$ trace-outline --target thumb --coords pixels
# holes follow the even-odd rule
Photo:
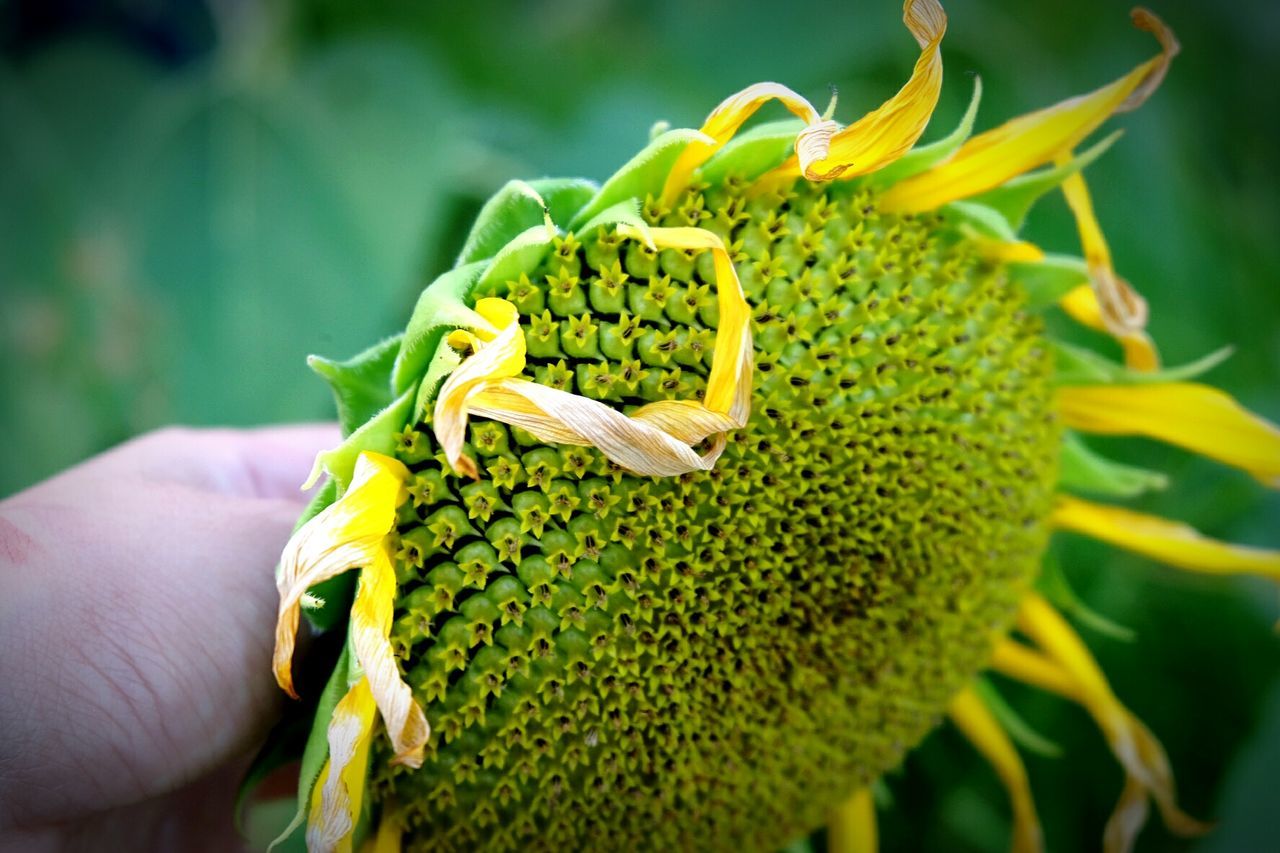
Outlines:
[[[174,427],[150,434],[91,461],[119,476],[138,477],[156,482],[178,483],[209,492],[247,498],[273,498],[300,501],[306,497],[300,490],[318,452],[339,444],[341,436],[335,423],[313,423],[245,429],[197,429]]]
[[[5,594],[0,597],[0,669],[6,673],[7,689],[0,697],[0,784],[1,820],[63,820],[170,792],[246,749],[269,725],[279,698],[269,670],[275,611],[274,567],[300,510],[298,488],[316,451],[338,441],[335,428],[319,425],[255,430],[167,430],[133,441],[0,504],[0,536],[19,545],[0,549]]]

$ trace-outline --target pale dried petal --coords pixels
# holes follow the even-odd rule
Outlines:
[[[700,455],[685,443],[647,422],[631,418],[599,401],[551,388],[526,380],[507,380],[500,385],[503,391],[523,397],[533,408],[520,407],[519,425],[543,440],[564,437],[566,431],[575,439],[564,443],[595,447],[613,462],[634,473],[649,476],[674,476],[694,470],[711,470],[722,448],[713,447],[706,455]],[[514,421],[509,410],[489,409],[473,406],[472,411],[477,415],[506,422]]]
[[[329,757],[322,769],[312,793],[310,811],[307,823],[306,840],[309,853],[348,852],[352,847],[352,836],[363,804],[371,738],[376,708],[367,680],[362,677],[337,703],[327,731]]]
[[[1064,179],[1061,188],[1076,221],[1102,327],[1125,346],[1127,363],[1134,369],[1154,370],[1159,366],[1154,347],[1135,346],[1133,342],[1148,341],[1144,333],[1149,314],[1147,303],[1128,282],[1115,273],[1109,247],[1097,219],[1083,175],[1077,172]],[[1070,162],[1072,156],[1069,152],[1058,157],[1059,164]]]
[[[687,444],[696,444],[713,434],[730,431],[740,426],[730,415],[710,410],[698,402],[682,400],[666,400],[648,404],[636,410],[630,415],[632,419],[650,424]]]
[[[1134,776],[1126,775],[1125,784],[1118,802],[1105,827],[1103,845],[1104,853],[1131,853],[1135,845],[1136,839],[1149,816],[1149,799],[1145,786]]]
[[[1079,285],[1058,300],[1058,304],[1067,314],[1084,326],[1109,334],[1114,334],[1113,329],[1104,321],[1100,304],[1093,283]],[[1135,370],[1146,371],[1156,371],[1160,365],[1159,353],[1153,341],[1145,331],[1139,329],[1122,333],[1117,339],[1124,351],[1126,365]]]
[[[431,732],[423,711],[414,699],[410,688],[402,677],[389,640],[396,594],[396,580],[391,558],[385,541],[376,553],[373,561],[362,569],[359,584],[351,612],[351,637],[353,646],[387,730],[395,752],[392,763],[416,768],[421,766],[425,744]]]

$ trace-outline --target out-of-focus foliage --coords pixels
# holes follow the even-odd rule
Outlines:
[[[526,3],[302,3],[268,15],[266,3],[118,3],[10,3],[0,12],[0,414],[0,494],[9,493],[141,430],[168,422],[239,424],[331,416],[326,391],[303,365],[307,352],[346,357],[401,325],[420,287],[449,264],[480,201],[508,178],[566,174],[601,179],[641,145],[655,119],[694,126],[721,97],[753,81],[777,78],[821,102],[829,83],[840,87],[840,118],[854,117],[899,87],[915,55],[894,2]],[[1180,34],[1185,48],[1163,88],[1141,111],[1117,121],[1128,133],[1088,174],[1121,271],[1150,298],[1153,330],[1171,364],[1187,361],[1229,342],[1238,354],[1208,377],[1272,419],[1280,419],[1280,126],[1280,114],[1264,101],[1271,81],[1280,79],[1280,8],[1266,1],[1211,5],[1189,1],[1154,4]],[[1269,834],[1280,741],[1280,654],[1268,627],[1276,615],[1274,592],[1260,584],[1192,579],[1079,540],[1056,547],[1066,574],[1090,607],[1139,632],[1134,644],[1088,635],[1121,694],[1166,742],[1190,811],[1223,820],[1204,850],[1250,849]],[[1148,39],[1128,28],[1124,6],[1104,0],[1048,4],[955,1],[944,51],[948,80],[933,135],[952,125],[970,95],[969,72],[980,72],[987,86],[979,127],[1099,85],[1153,50]],[[1003,850],[1007,811],[993,777],[945,728],[888,781],[895,803],[883,819],[886,848]],[[1049,698],[996,682],[1033,725],[1065,747],[1066,759],[1027,758],[1052,849],[1093,849],[1122,780],[1083,714]],[[1148,442],[1123,442],[1129,458],[1174,475],[1174,487],[1140,504],[1224,537],[1276,547],[1280,501],[1244,477]],[[1077,246],[1065,206],[1056,198],[1034,211],[1028,234],[1056,251]],[[1186,849],[1153,826],[1142,837],[1142,849]],[[1060,331],[1106,348],[1109,343],[1062,325]]]

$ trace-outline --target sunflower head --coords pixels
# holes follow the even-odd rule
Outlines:
[[[948,714],[993,764],[1012,793],[1016,847],[1034,850],[1040,839],[1024,770],[977,674],[989,666],[1080,703],[1094,715],[1128,775],[1107,845],[1124,849],[1153,798],[1174,830],[1201,828],[1178,810],[1160,744],[1123,706],[1070,628],[1033,588],[1051,528],[1079,531],[1190,569],[1280,573],[1276,554],[1216,543],[1173,523],[1068,497],[1071,489],[1131,497],[1160,478],[1100,457],[1074,431],[1147,435],[1203,452],[1272,481],[1280,474],[1280,434],[1217,391],[1189,380],[1197,369],[1164,372],[1144,328],[1147,304],[1115,270],[1080,171],[1113,140],[1075,151],[1110,115],[1136,107],[1157,87],[1178,44],[1155,16],[1139,9],[1133,20],[1159,38],[1158,54],[1107,86],[972,136],[981,84],[959,128],[931,144],[917,145],[940,94],[946,17],[936,0],[906,0],[903,19],[920,52],[906,85],[876,110],[843,126],[782,85],[759,83],[723,101],[699,130],[665,131],[602,186],[572,179],[510,183],[484,207],[455,267],[425,290],[404,333],[345,363],[315,362],[334,387],[350,437],[316,463],[331,480],[282,560],[276,675],[293,692],[290,658],[302,610],[322,627],[346,624],[347,641],[324,693],[303,765],[299,818],[314,849],[349,849],[359,838],[426,849],[778,847],[827,823],[833,849],[860,849],[875,835],[868,787]],[[1016,235],[1034,201],[1061,188],[1078,220],[1083,257],[1050,256]],[[1051,340],[1039,315],[1057,309],[1114,336],[1125,365]],[[797,118],[740,129],[769,100],[778,100]],[[353,601],[344,571],[360,569]],[[1003,639],[1016,625],[1029,643]]]
[[[647,451],[646,416],[709,402],[721,322],[712,250],[654,248],[612,222],[558,236],[528,280],[544,285],[519,304],[520,279],[491,283],[476,293],[479,314],[501,306],[511,324],[484,341],[453,338],[471,354],[443,385],[431,416],[414,423],[414,442],[458,460],[442,473],[446,490],[423,494],[443,471],[432,457],[408,481],[416,506],[402,517],[392,541],[429,543],[399,566],[403,595],[390,639],[434,729],[427,763],[411,772],[375,761],[374,790],[401,803],[415,843],[577,847],[596,841],[612,848],[741,845],[779,847],[816,825],[852,791],[897,764],[989,654],[989,630],[1007,623],[1036,569],[1046,537],[1059,434],[1051,406],[1049,350],[1023,298],[968,243],[938,240],[934,218],[880,214],[875,191],[801,184],[749,200],[747,180],[730,179],[714,190],[685,190],[669,210],[650,203],[643,222],[658,242],[667,228],[705,227],[730,248],[752,311],[754,388],[751,416],[722,440],[684,449],[686,472],[638,474],[629,459],[606,455],[614,436],[655,465],[669,464],[659,444]],[[505,415],[502,395],[587,418],[569,425],[599,440],[550,447],[524,413]],[[504,336],[530,342],[519,380],[499,368],[477,394],[469,366],[497,363]],[[451,457],[443,425],[456,398],[474,415],[506,418],[477,424]],[[803,779],[843,780],[817,797]],[[565,287],[554,308],[541,296]]]

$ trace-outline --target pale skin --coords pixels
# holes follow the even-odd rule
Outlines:
[[[299,491],[316,452],[338,442],[332,425],[303,425],[252,430],[165,429],[126,443],[0,503],[0,850],[235,850],[244,846],[232,824],[232,805],[238,781],[284,701],[270,673],[276,602],[274,566],[307,497]]]

